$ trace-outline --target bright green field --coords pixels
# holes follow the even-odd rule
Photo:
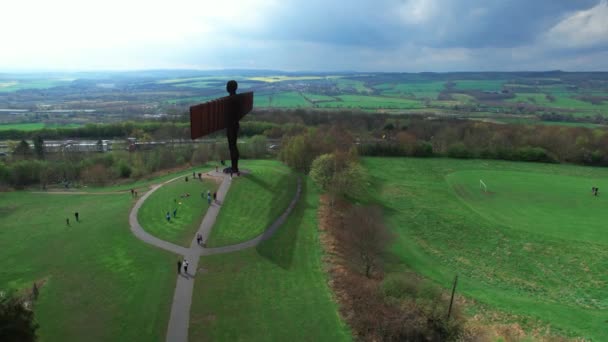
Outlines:
[[[601,189],[608,187],[608,179],[596,178],[587,179],[578,177],[558,175],[549,176],[539,173],[512,171],[461,171],[449,174],[446,178],[450,185],[468,207],[490,222],[538,234],[543,234],[567,240],[575,240],[608,244],[608,236],[605,229],[608,218],[608,211],[604,209],[608,201],[591,196],[591,186],[597,186]],[[488,186],[488,193],[479,191],[480,179]]]
[[[442,82],[414,82],[408,83],[386,84],[382,84],[375,87],[375,88],[383,90],[382,94],[389,95],[412,95],[418,98],[423,98],[436,99],[439,94],[445,87],[445,82],[441,81]]]
[[[30,288],[33,281],[47,279],[35,307],[36,318],[40,325],[39,335],[41,341],[158,341],[164,339],[175,282],[174,256],[161,250],[151,247],[136,239],[129,230],[128,214],[133,202],[129,194],[95,195],[57,195],[14,192],[0,194],[0,290]],[[73,214],[76,210],[80,213],[81,223],[75,223]],[[71,227],[66,226],[65,217],[70,217]]]
[[[471,90],[492,91],[498,91],[502,90],[503,84],[506,82],[503,80],[458,80],[454,81],[455,85],[454,89],[463,90]]]
[[[188,182],[183,178],[174,181],[163,186],[152,194],[143,204],[138,213],[138,218],[139,222],[144,229],[151,234],[163,240],[169,241],[179,245],[189,247],[192,240],[208,208],[207,199],[207,191],[213,192],[217,191],[218,183],[211,180],[193,180],[190,173]],[[171,221],[166,221],[166,215],[169,211],[171,215]],[[190,193],[190,197],[181,198],[181,196],[186,193]],[[177,216],[173,218],[173,212],[177,207]],[[200,196],[202,192],[205,196]]]
[[[312,105],[297,92],[282,92],[273,94],[270,100],[270,107],[288,108],[299,107],[308,107]]]
[[[420,101],[408,99],[391,97],[357,95],[344,95],[342,96],[336,96],[342,101],[324,102],[319,104],[320,107],[335,108],[352,108],[379,109],[381,108],[394,109],[423,108],[423,104]]]
[[[304,93],[303,95],[307,98],[312,101],[334,101],[337,99],[334,97],[325,95],[308,93]]]
[[[11,92],[24,89],[45,89],[67,84],[73,80],[53,79],[45,79],[43,80],[0,80],[0,92]]]
[[[45,128],[73,128],[82,126],[78,124],[74,124],[60,125],[56,124],[34,123],[21,123],[17,124],[0,124],[0,131],[9,130],[15,130],[28,131],[39,130]]]
[[[507,100],[510,102],[527,103],[545,107],[576,110],[591,111],[601,111],[603,112],[608,111],[608,103],[604,102],[601,104],[596,105],[570,97],[566,94],[553,94],[555,98],[554,102],[548,100],[545,93],[517,93],[515,98]]]
[[[289,168],[277,161],[265,160],[251,161],[247,160],[242,162],[241,168],[252,170],[251,174],[240,177],[235,177],[225,199],[220,199],[223,204],[208,241],[208,247],[214,247],[228,245],[246,241],[259,235],[282,214],[294,196],[297,186],[297,175],[291,172]]]
[[[340,319],[328,285],[323,263],[317,227],[318,192],[314,189],[311,181],[305,179],[301,199],[289,218],[273,237],[257,247],[230,254],[202,257],[199,266],[205,269],[205,273],[197,277],[194,290],[189,335],[192,341],[350,341],[350,331]],[[227,203],[222,210],[231,208],[232,204]]]
[[[608,169],[546,164],[444,159],[366,158],[363,163],[374,177],[369,197],[385,206],[387,222],[398,235],[391,251],[393,260],[387,268],[393,272],[413,269],[447,287],[455,273],[459,275],[458,292],[475,301],[470,307],[472,313],[483,313],[489,309],[515,315],[510,317],[529,329],[550,324],[552,331],[571,336],[580,336],[599,341],[608,340],[608,242],[606,231],[608,197],[602,193],[596,198],[591,195],[591,186],[598,186],[600,191],[608,186]],[[489,187],[490,195],[480,192],[479,179],[483,179]]]
[[[363,92],[363,93],[367,92],[371,92],[372,90],[368,88],[364,82],[360,80],[355,80],[343,78],[337,78],[336,81],[335,79],[337,88],[341,91],[350,91]]]

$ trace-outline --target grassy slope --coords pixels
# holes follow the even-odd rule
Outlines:
[[[248,240],[260,234],[285,210],[295,193],[297,181],[297,176],[291,172],[288,168],[277,161],[261,160],[257,161],[242,161],[242,168],[252,170],[252,174],[234,179],[226,199],[218,199],[223,202],[223,206],[215,224],[208,242],[208,246],[212,247],[228,245]]]
[[[561,194],[570,189],[544,184],[541,189],[546,193],[545,213],[529,211],[526,216],[550,215],[552,210],[559,210],[558,206],[548,208],[555,195],[564,199],[571,195],[575,201],[606,200],[591,198],[588,192],[588,178],[608,177],[608,170],[604,169],[528,163],[514,163],[495,161],[472,161],[441,159],[401,159],[367,158],[364,163],[374,177],[371,197],[385,206],[388,224],[397,232],[396,242],[391,250],[393,257],[389,270],[396,271],[411,268],[447,287],[455,273],[459,274],[459,291],[478,302],[514,315],[519,322],[524,324],[536,320],[551,324],[554,331],[560,329],[566,333],[601,340],[608,338],[606,326],[608,302],[608,290],[605,285],[608,281],[608,252],[604,241],[584,242],[556,237],[531,230],[514,229],[503,222],[486,219],[463,202],[455,190],[446,183],[446,176],[457,171],[525,171],[536,180],[536,173],[541,173],[548,179],[554,177],[557,185],[566,178],[577,177],[580,193]],[[527,203],[536,205],[539,201],[536,194]],[[479,185],[477,178],[475,186],[469,185],[469,192]],[[572,232],[565,236],[576,237],[577,232]],[[480,304],[475,310],[486,307]],[[493,208],[497,213],[503,208]]]
[[[42,341],[151,341],[164,339],[175,281],[173,255],[146,245],[131,235],[128,224],[128,215],[132,202],[130,195],[50,195],[16,192],[1,194],[0,202],[0,289],[15,288],[29,288],[35,280],[47,279],[35,308],[36,317],[40,325],[39,335]],[[76,223],[73,218],[73,211],[79,211],[82,222]],[[70,217],[72,227],[66,227],[65,217]]]
[[[603,196],[595,197],[591,195],[591,186],[597,186],[601,189],[608,189],[608,180],[599,178],[586,178],[557,175],[549,176],[539,173],[504,171],[476,171],[462,171],[449,174],[446,178],[468,207],[484,218],[494,223],[534,233],[542,234],[568,240],[602,243],[608,245],[608,236],[605,232],[605,224],[608,220],[608,211],[604,210],[608,203],[608,199]],[[489,187],[490,194],[479,191],[479,182],[481,178]]]
[[[350,340],[350,333],[338,316],[337,305],[333,302],[321,259],[321,251],[318,240],[317,222],[318,192],[312,187],[311,182],[304,180],[302,198],[287,221],[272,238],[257,247],[230,254],[201,258],[200,264],[208,273],[198,277],[195,285],[191,315],[190,336],[192,340],[243,341],[339,341]],[[232,204],[227,204],[223,209],[229,209]],[[262,202],[267,206],[271,202]]]
[[[208,207],[207,200],[207,191],[213,192],[217,191],[219,184],[211,180],[192,180],[190,176],[190,182],[185,182],[182,178],[165,185],[153,193],[143,204],[138,213],[138,219],[143,228],[152,235],[164,240],[188,247],[197,230]],[[164,218],[168,210],[172,216],[169,222]],[[192,196],[185,198],[181,198],[181,195],[188,193]],[[177,208],[177,216],[173,218],[173,210]],[[200,196],[202,192],[205,196]]]

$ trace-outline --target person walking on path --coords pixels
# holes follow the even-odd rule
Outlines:
[[[197,242],[197,244],[200,245],[202,240],[202,235],[199,233],[197,233],[197,238],[196,236]]]
[[[169,223],[171,218],[170,212],[167,212],[166,215],[166,219]]]
[[[184,273],[187,274],[188,274],[188,271],[187,271],[189,263],[188,262],[185,258],[183,261],[183,263]]]
[[[177,273],[180,274],[181,274],[182,262],[183,261],[179,260],[177,262]]]
[[[208,205],[211,205],[211,195],[208,191],[207,197]]]
[[[216,204],[217,202],[217,192],[214,192],[213,195],[213,200]]]
[[[79,222],[79,213],[77,212],[75,212],[74,215],[77,222]]]

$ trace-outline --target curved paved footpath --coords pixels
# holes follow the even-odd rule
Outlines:
[[[128,216],[131,230],[136,237],[149,244],[182,256],[189,262],[188,274],[179,274],[177,280],[166,338],[166,342],[187,342],[188,334],[190,311],[194,282],[200,256],[227,253],[233,252],[252,247],[271,237],[284,222],[295,206],[301,194],[301,179],[298,178],[296,194],[283,214],[269,227],[260,235],[250,240],[235,245],[213,248],[204,248],[198,245],[196,239],[196,233],[188,248],[165,241],[151,235],[142,228],[137,219],[138,211],[147,198],[162,186],[175,180],[183,178],[183,175],[154,186],[138,200]],[[220,209],[222,205],[214,203],[208,209],[197,232],[202,235],[203,241],[207,241]],[[228,175],[216,172],[207,172],[208,176],[220,178],[222,181],[218,190],[218,197],[224,199],[232,182],[232,178]]]

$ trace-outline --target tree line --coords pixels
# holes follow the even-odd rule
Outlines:
[[[57,186],[72,187],[87,184],[101,186],[123,181],[146,178],[157,172],[169,169],[200,165],[210,161],[215,161],[219,164],[220,159],[229,159],[227,143],[221,140],[215,143],[197,145],[162,146],[151,150],[137,151],[114,151],[106,153],[69,153],[45,155],[41,139],[36,139],[33,150],[25,140],[18,144],[10,157],[0,161],[0,187],[6,187],[19,189],[29,186],[39,186],[44,189],[48,186]],[[269,152],[267,148],[268,143],[265,136],[259,135],[253,137],[246,143],[239,146],[242,158],[263,158],[268,156]]]

